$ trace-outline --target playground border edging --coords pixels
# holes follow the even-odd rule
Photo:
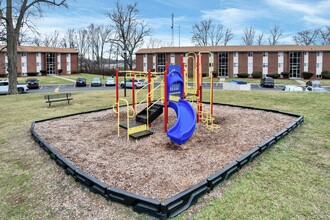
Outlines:
[[[292,131],[303,123],[304,119],[303,115],[293,114],[271,109],[266,109],[229,104],[213,103],[219,105],[266,111],[288,115],[296,118],[293,123],[290,124],[283,129],[254,147],[254,148],[242,155],[237,159],[218,171],[208,177],[204,180],[188,189],[164,201],[160,201],[148,198],[125,191],[117,188],[113,188],[86,173],[78,168],[65,158],[36,133],[34,129],[36,123],[78,115],[108,110],[113,108],[106,108],[78,113],[71,114],[32,122],[30,130],[33,137],[42,149],[48,153],[51,159],[55,161],[56,164],[64,170],[66,174],[72,176],[74,179],[92,192],[100,195],[109,200],[123,204],[127,206],[132,206],[133,211],[140,213],[144,213],[159,219],[165,219],[176,216],[196,203],[200,197],[212,190],[226,180],[230,178],[230,176],[241,169],[269,148],[287,135]],[[202,102],[205,104],[210,104],[206,102]]]

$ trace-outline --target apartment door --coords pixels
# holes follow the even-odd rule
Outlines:
[[[55,67],[55,53],[47,53],[46,56],[46,62],[47,74],[53,74],[57,73],[54,71],[56,70]]]

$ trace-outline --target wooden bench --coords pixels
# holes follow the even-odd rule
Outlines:
[[[52,102],[67,101],[69,105],[70,104],[70,100],[73,100],[72,96],[71,98],[71,93],[60,93],[58,94],[45,95],[44,98],[45,100],[46,98],[46,103],[49,103],[49,107],[50,107]]]

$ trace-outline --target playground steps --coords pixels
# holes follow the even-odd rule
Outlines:
[[[130,137],[135,139],[139,139],[150,135],[154,133],[150,131],[149,131],[146,124],[144,123],[139,122],[134,120],[130,120],[129,122],[129,126],[128,127],[127,122],[124,122],[120,123],[120,127],[126,129]]]
[[[151,123],[163,113],[163,105],[155,103],[156,104],[152,103],[152,107],[148,110],[148,114],[149,118],[147,121],[147,107],[141,111],[141,112],[136,115],[136,121],[142,123],[146,124],[149,123],[149,124]]]
[[[137,139],[137,140],[142,138],[145,137],[149,136],[153,134],[153,132],[149,130],[145,130],[143,131],[137,132],[129,135],[131,138],[136,139]]]

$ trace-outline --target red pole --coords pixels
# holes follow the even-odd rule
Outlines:
[[[134,78],[135,74],[133,72],[132,74],[132,106],[134,111],[135,109],[135,89]]]
[[[167,87],[167,64],[166,67],[164,74],[164,132],[167,133],[168,125],[168,106]]]
[[[199,90],[199,56],[198,54],[196,55],[197,63],[196,78],[197,78],[196,81],[197,81],[196,84],[196,92],[197,100],[198,100],[199,97],[200,99],[199,95],[200,97]],[[197,108],[197,122],[198,124],[200,119],[199,115],[200,109],[199,104],[201,104],[197,101],[198,105]]]
[[[202,88],[202,68],[200,68],[200,71],[198,76],[199,78],[199,89],[200,105],[200,113],[202,113],[202,107],[203,109],[202,102],[202,95],[203,97]],[[202,55],[200,55],[200,63],[202,67]]]
[[[181,55],[180,58],[181,72],[183,83],[183,91],[181,99],[184,99],[185,97],[185,90],[184,85],[185,87],[184,74],[184,68],[183,55]]]
[[[116,68],[116,109],[117,115],[118,117],[119,103],[119,90],[118,85],[119,87],[118,83],[119,85],[118,81],[118,77],[119,73],[118,68]]]

